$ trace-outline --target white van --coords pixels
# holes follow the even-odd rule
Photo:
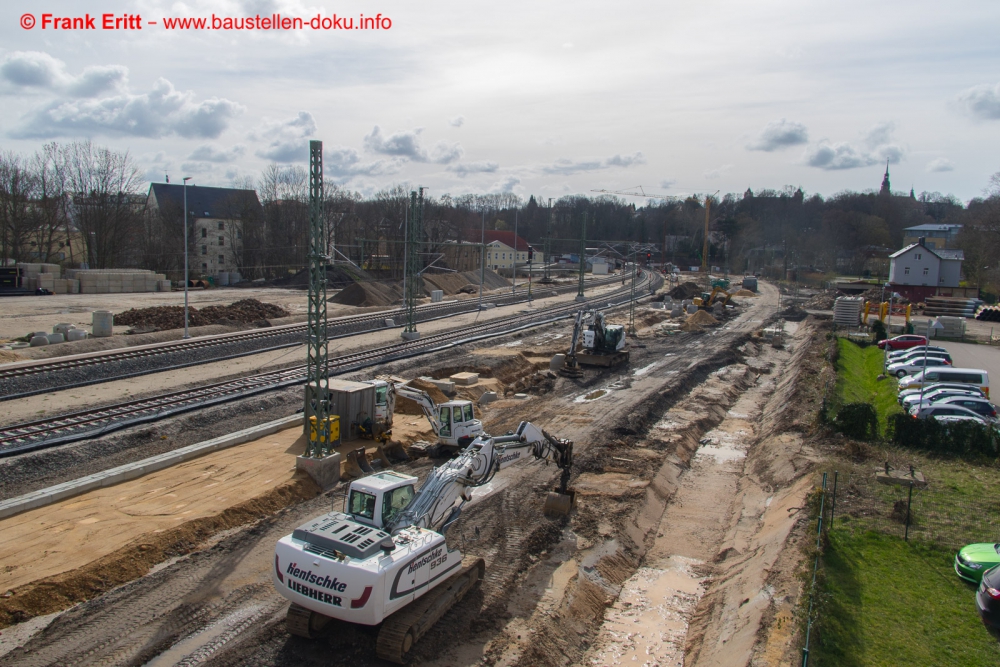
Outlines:
[[[923,383],[931,384],[944,382],[949,383],[968,384],[973,385],[981,389],[987,398],[989,397],[989,379],[987,370],[978,369],[942,367],[933,367],[900,379],[899,384],[899,390],[920,388]]]

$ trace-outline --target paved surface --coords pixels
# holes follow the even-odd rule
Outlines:
[[[944,341],[939,341],[934,343],[947,349],[952,357],[954,367],[984,369],[988,372],[991,378],[1000,381],[1000,348],[979,344]],[[995,404],[1000,394],[991,388],[991,398]]]

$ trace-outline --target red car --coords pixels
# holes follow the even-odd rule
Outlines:
[[[878,342],[878,347],[883,349],[887,348],[893,350],[899,350],[928,344],[927,337],[916,335],[902,335],[890,339],[886,339]]]

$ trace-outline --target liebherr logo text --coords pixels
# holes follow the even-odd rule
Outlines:
[[[421,568],[431,562],[431,569],[433,569],[447,558],[445,557],[441,558],[443,549],[442,548],[438,548],[411,562],[407,570],[407,574],[412,573]]]

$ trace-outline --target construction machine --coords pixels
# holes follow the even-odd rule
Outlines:
[[[531,422],[521,422],[516,431],[496,437],[481,432],[456,458],[432,470],[418,490],[416,477],[388,470],[353,481],[347,491],[345,512],[330,512],[305,523],[277,542],[272,580],[278,592],[292,602],[286,618],[286,629],[296,635],[313,639],[331,618],[366,626],[380,626],[375,653],[384,660],[403,664],[414,643],[485,576],[485,562],[480,558],[467,558],[447,545],[446,532],[458,520],[463,505],[472,499],[472,490],[489,483],[500,470],[531,459],[552,461],[562,470],[558,490],[550,493],[543,511],[563,516],[572,509],[574,496],[568,485],[573,456],[573,442],[552,436]]]
[[[699,297],[692,298],[692,303],[700,308],[705,309],[712,307],[716,303],[720,302],[724,305],[728,305],[732,295],[724,289],[718,286],[713,288],[710,293],[706,292]]]
[[[610,367],[629,361],[629,347],[626,341],[625,327],[621,325],[609,325],[605,323],[605,317],[603,312],[582,309],[577,313],[570,348],[567,354],[561,373],[571,377],[578,377],[582,375],[581,365]],[[577,350],[580,345],[581,351]]]
[[[419,405],[434,431],[438,443],[427,453],[431,456],[452,455],[465,448],[478,436],[483,433],[482,421],[475,419],[472,401],[465,400],[452,400],[437,405],[425,391],[401,384],[395,386],[395,391],[398,395],[411,399]]]

